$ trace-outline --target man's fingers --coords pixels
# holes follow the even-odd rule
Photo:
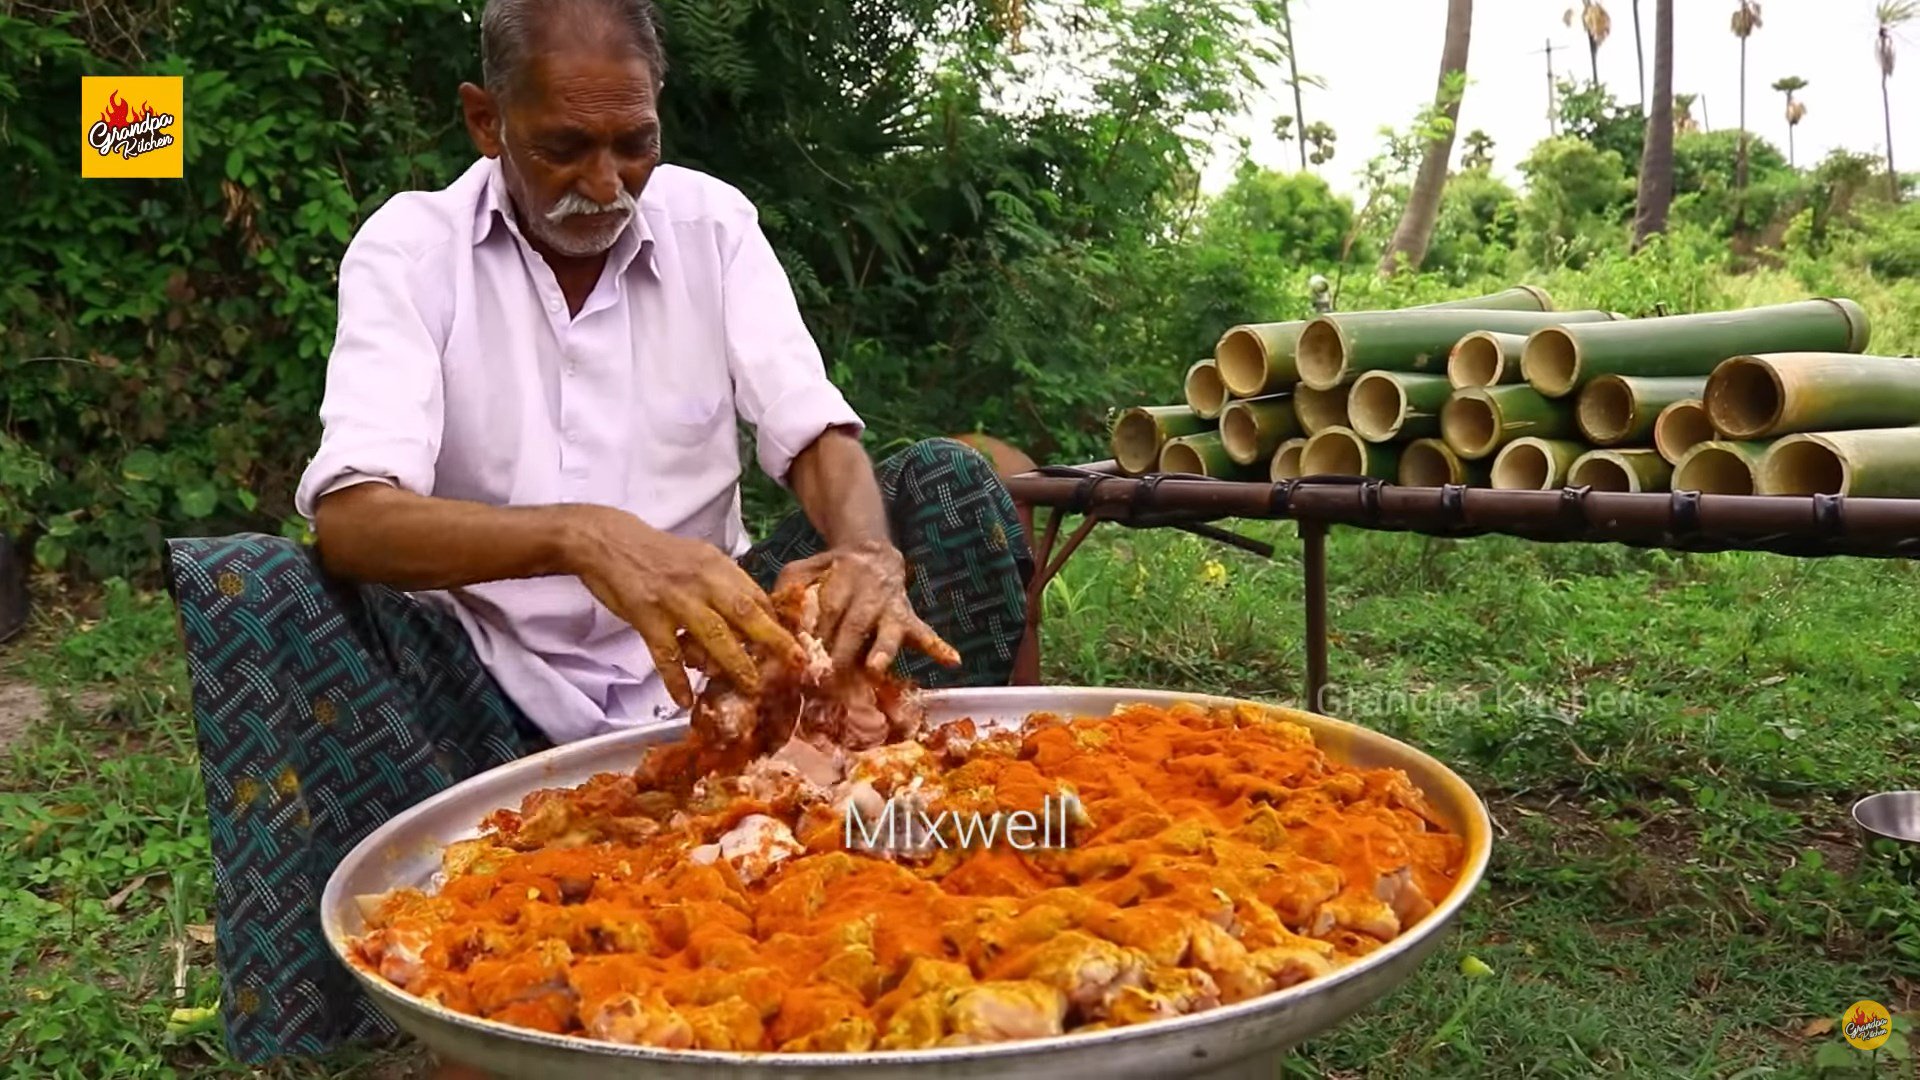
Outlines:
[[[898,653],[907,628],[899,619],[887,618],[881,622],[875,634],[874,642],[868,653],[866,668],[873,675],[883,675]]]
[[[908,642],[941,665],[951,668],[961,665],[962,658],[956,649],[946,642],[925,622],[915,617],[910,625],[907,637]]]
[[[819,601],[819,619],[814,633],[816,638],[825,643],[837,641],[842,621],[848,617],[850,606],[857,603],[858,592],[852,569],[843,567],[833,573],[828,574],[820,590]],[[835,664],[844,666],[850,659],[834,650]]]
[[[836,670],[847,670],[854,666],[861,647],[871,637],[884,609],[884,601],[868,592],[856,597],[834,633],[831,655]]]
[[[673,700],[682,708],[691,708],[694,703],[694,694],[685,670],[673,627],[665,620],[655,616],[634,624],[647,646],[664,684]]]
[[[704,671],[709,669],[711,662],[703,647],[697,639],[683,631],[678,634],[677,642],[684,666]]]
[[[727,621],[712,609],[701,606],[690,605],[682,614],[690,637],[697,642],[708,658],[719,667],[725,678],[739,689],[749,691],[756,689],[759,683],[758,666],[749,655]]]
[[[737,595],[726,602],[728,621],[750,640],[767,649],[787,654],[795,665],[804,664],[804,655],[797,638],[766,610],[745,596]]]

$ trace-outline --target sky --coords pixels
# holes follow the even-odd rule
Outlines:
[[[1318,76],[1326,88],[1304,88],[1306,118],[1329,123],[1338,133],[1336,157],[1315,170],[1343,193],[1360,191],[1359,170],[1381,148],[1381,126],[1406,127],[1435,90],[1447,5],[1446,0],[1293,0],[1295,42],[1303,76]],[[1799,96],[1808,110],[1796,133],[1799,163],[1806,166],[1836,147],[1879,154],[1886,143],[1875,42],[1874,0],[1761,0],[1763,25],[1748,40],[1748,129],[1786,150],[1785,98],[1770,85],[1782,76],[1798,75],[1810,84]],[[1560,17],[1579,0],[1475,0],[1467,89],[1458,126],[1462,135],[1478,127],[1495,139],[1495,172],[1518,183],[1517,164],[1535,143],[1549,135],[1545,47],[1552,39],[1554,72],[1592,78],[1587,42],[1578,25],[1566,27]],[[1740,55],[1729,25],[1735,0],[1675,0],[1675,91],[1702,95],[1706,124],[1716,130],[1738,126]],[[1920,23],[1909,23],[1896,41],[1898,60],[1891,87],[1896,163],[1903,172],[1920,171]],[[1283,67],[1267,76],[1253,112],[1236,125],[1252,141],[1251,156],[1264,167],[1298,169],[1298,149],[1272,137],[1273,118],[1294,111]],[[1599,53],[1600,78],[1624,104],[1639,101],[1630,0],[1607,0],[1614,28]],[[1205,186],[1216,192],[1231,179],[1233,155],[1227,152],[1210,163]],[[1647,79],[1651,92],[1654,0],[1641,0]]]

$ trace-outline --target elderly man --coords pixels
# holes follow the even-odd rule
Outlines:
[[[450,784],[538,748],[683,713],[701,676],[684,666],[681,636],[736,682],[752,683],[754,655],[799,647],[772,615],[767,593],[777,579],[824,580],[821,633],[838,663],[898,668],[929,686],[1005,683],[1021,636],[1030,556],[1014,507],[986,459],[952,440],[921,442],[874,468],[858,441],[862,422],[831,383],[751,203],[723,181],[659,162],[663,55],[650,0],[490,0],[483,17],[484,84],[459,88],[467,125],[481,158],[444,190],[397,194],[365,222],[340,264],[338,337],[328,367],[321,442],[297,489],[296,507],[315,526],[318,552],[261,536],[170,542],[169,581],[188,646],[214,844],[222,1009],[235,1055],[252,1062],[391,1031],[327,953],[314,901],[337,860],[376,825]],[[758,466],[796,495],[800,511],[751,548],[739,513],[739,417],[752,424]]]

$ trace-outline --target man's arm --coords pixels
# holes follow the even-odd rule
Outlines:
[[[713,546],[657,530],[626,511],[589,504],[524,507],[499,507],[421,495],[377,482],[357,484],[322,497],[315,515],[321,558],[329,573],[407,590],[447,589],[493,581],[556,575],[575,575],[601,603],[640,632],[669,691],[679,705],[690,708],[694,697],[677,642],[683,628],[738,687],[757,686],[758,666],[742,647],[742,637],[800,658],[798,642],[779,624],[764,593],[730,558]]]
[[[891,544],[885,504],[868,455],[856,436],[843,428],[830,428],[795,459],[787,480],[806,515],[830,548],[853,548],[867,544]]]

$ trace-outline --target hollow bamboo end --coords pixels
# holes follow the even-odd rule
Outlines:
[[[1223,445],[1229,457],[1238,464],[1249,465],[1256,463],[1259,453],[1260,434],[1258,420],[1253,410],[1242,402],[1233,402],[1226,406],[1220,417],[1220,432]]]
[[[1467,336],[1457,343],[1449,358],[1448,373],[1449,382],[1455,389],[1499,384],[1504,374],[1505,357],[1498,341],[1484,333],[1476,333]]]
[[[1399,483],[1409,487],[1435,487],[1466,482],[1466,471],[1458,456],[1439,439],[1420,439],[1408,443],[1402,454],[1399,472]]]
[[[1491,467],[1490,482],[1494,488],[1514,490],[1548,490],[1556,486],[1557,462],[1549,448],[1536,439],[1523,438],[1514,441],[1502,449]]]
[[[1163,473],[1202,476],[1208,476],[1207,464],[1201,454],[1190,444],[1176,440],[1168,442],[1161,452],[1159,460],[1159,471]]]
[[[1758,485],[1763,495],[1844,495],[1851,483],[1850,469],[1839,450],[1816,436],[1796,435],[1784,438],[1764,457],[1758,470]]]
[[[1537,286],[1522,284],[1514,287],[1528,293],[1534,298],[1538,306],[1538,310],[1542,312],[1550,312],[1555,310],[1554,302],[1550,294],[1544,289]]]
[[[1383,374],[1371,372],[1362,375],[1353,383],[1348,400],[1349,426],[1363,438],[1375,442],[1383,442],[1392,439],[1404,425],[1408,409],[1408,402],[1404,388],[1396,379]]]
[[[1248,397],[1257,393],[1264,387],[1268,373],[1269,359],[1265,343],[1259,334],[1246,326],[1230,328],[1216,345],[1215,356],[1218,373],[1226,389],[1235,396]]]
[[[1661,456],[1671,464],[1677,465],[1687,452],[1697,445],[1715,440],[1716,434],[1702,401],[1690,399],[1670,404],[1657,416],[1654,428],[1654,443]]]
[[[1494,451],[1500,434],[1500,419],[1496,403],[1478,387],[1456,392],[1442,407],[1440,419],[1442,435],[1447,445],[1462,457],[1471,460],[1482,458]]]
[[[1190,408],[1203,419],[1214,419],[1219,417],[1229,401],[1228,388],[1215,360],[1203,360],[1191,366],[1185,380],[1185,397]]]
[[[1339,386],[1345,374],[1347,363],[1347,351],[1344,336],[1335,324],[1323,318],[1309,323],[1301,333],[1296,353],[1296,363],[1301,381],[1314,389],[1329,391]]]
[[[1619,377],[1610,375],[1596,378],[1580,391],[1576,406],[1576,424],[1588,441],[1603,445],[1622,441],[1633,428],[1637,405],[1631,386]]]
[[[1781,420],[1786,406],[1787,391],[1778,371],[1771,365],[1755,357],[1733,357],[1718,365],[1709,380],[1703,399],[1704,408],[1711,426],[1730,439],[1753,439],[1771,432]]]
[[[1310,436],[1334,426],[1348,426],[1348,393],[1340,389],[1322,390],[1301,386],[1294,389],[1293,399],[1295,412],[1303,430]]]
[[[1332,428],[1321,432],[1309,439],[1302,455],[1301,467],[1303,475],[1363,476],[1367,473],[1368,454],[1367,443],[1359,434],[1348,428]]]
[[[1163,441],[1160,426],[1152,415],[1142,410],[1130,410],[1120,416],[1113,429],[1112,446],[1117,464],[1126,472],[1140,474],[1152,471],[1159,462],[1160,450]]]
[[[1526,381],[1546,397],[1564,397],[1578,386],[1581,364],[1578,344],[1564,328],[1548,327],[1537,331],[1528,338],[1522,356],[1522,374]]]
[[[1629,492],[1635,490],[1637,483],[1633,474],[1622,462],[1594,455],[1588,455],[1578,460],[1569,471],[1569,485],[1576,487],[1589,487],[1593,490],[1611,492]]]
[[[1304,438],[1296,438],[1284,441],[1278,448],[1270,464],[1270,479],[1276,483],[1296,479],[1304,475],[1302,468],[1302,459],[1308,440]]]
[[[1756,477],[1752,464],[1744,457],[1730,448],[1710,443],[1703,443],[1689,450],[1676,467],[1672,487],[1678,491],[1695,491],[1705,494],[1750,495],[1756,493]]]

